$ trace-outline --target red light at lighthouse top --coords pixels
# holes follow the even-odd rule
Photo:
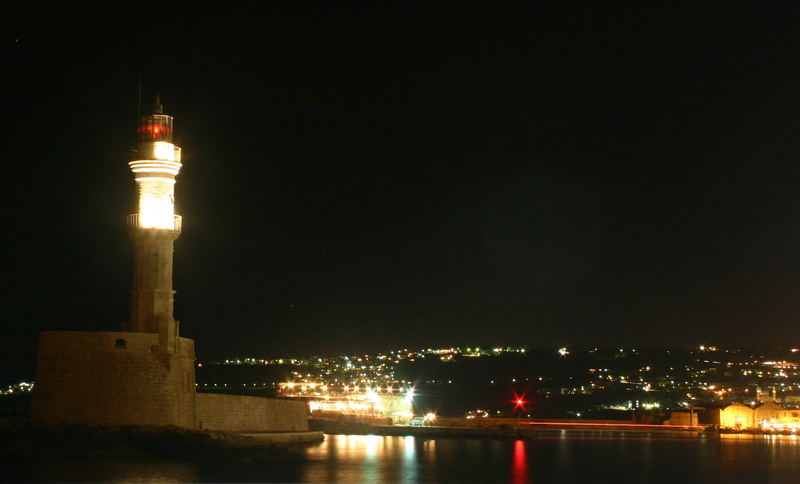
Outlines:
[[[165,142],[172,143],[173,126],[173,120],[171,116],[163,114],[163,108],[157,95],[152,111],[152,114],[141,116],[138,128],[138,132],[139,142]]]

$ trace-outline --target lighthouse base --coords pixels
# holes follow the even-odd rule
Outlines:
[[[173,425],[190,428],[196,428],[195,404],[194,342],[186,338],[176,338],[174,346],[164,348],[157,333],[123,332],[42,332],[39,336],[37,371],[31,414],[32,420],[46,423],[67,422],[107,425]]]
[[[170,338],[164,333],[122,332],[52,332],[40,332],[38,363],[30,418],[39,423],[58,423],[67,422],[100,425],[171,425],[188,428],[237,432],[302,432],[308,430],[306,402],[246,396],[214,394],[196,394],[194,340],[179,337]]]

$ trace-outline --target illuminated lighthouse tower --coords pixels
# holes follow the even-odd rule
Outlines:
[[[173,144],[173,118],[163,113],[163,109],[157,96],[151,113],[140,117],[138,131],[137,159],[128,163],[138,188],[138,213],[128,215],[128,229],[133,242],[134,254],[133,285],[131,291],[131,321],[123,326],[124,331],[158,333],[172,341],[177,335],[177,325],[173,317],[173,294],[172,281],[173,245],[181,230],[181,217],[174,213],[174,188],[181,165],[181,149]]]
[[[173,144],[173,118],[165,114],[157,98],[152,111],[139,119],[136,159],[129,163],[138,191],[137,213],[128,216],[128,229],[133,242],[134,259],[131,320],[119,331],[44,331],[39,334],[36,382],[30,414],[33,421],[44,423],[75,422],[96,425],[165,425],[236,432],[308,431],[307,403],[248,396],[196,393],[194,340],[178,336],[178,325],[173,316],[172,264],[174,243],[181,231],[181,219],[174,211],[174,185],[181,166],[180,149]]]

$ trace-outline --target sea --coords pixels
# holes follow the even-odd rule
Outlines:
[[[112,482],[116,483],[213,482],[392,483],[520,483],[541,482],[568,483],[685,483],[800,482],[800,438],[793,435],[744,435],[705,433],[551,430],[539,432],[525,439],[400,437],[369,435],[326,435],[324,442],[292,449],[289,456],[272,461],[229,464],[140,460],[49,461],[17,463],[2,470],[4,481],[35,482]]]

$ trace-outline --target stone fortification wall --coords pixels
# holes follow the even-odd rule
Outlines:
[[[196,394],[196,413],[199,429],[240,432],[308,431],[307,413],[307,404],[303,402],[260,397],[200,393]]]
[[[158,333],[106,332],[41,332],[39,339],[39,350],[36,381],[31,412],[32,419],[41,422],[74,422],[111,425],[139,424],[144,425],[175,425],[192,428],[196,425],[195,408],[194,342],[189,339],[179,337],[171,348],[160,347]]]
[[[699,412],[679,411],[672,411],[669,419],[664,421],[664,424],[669,425],[698,425],[698,420]]]

